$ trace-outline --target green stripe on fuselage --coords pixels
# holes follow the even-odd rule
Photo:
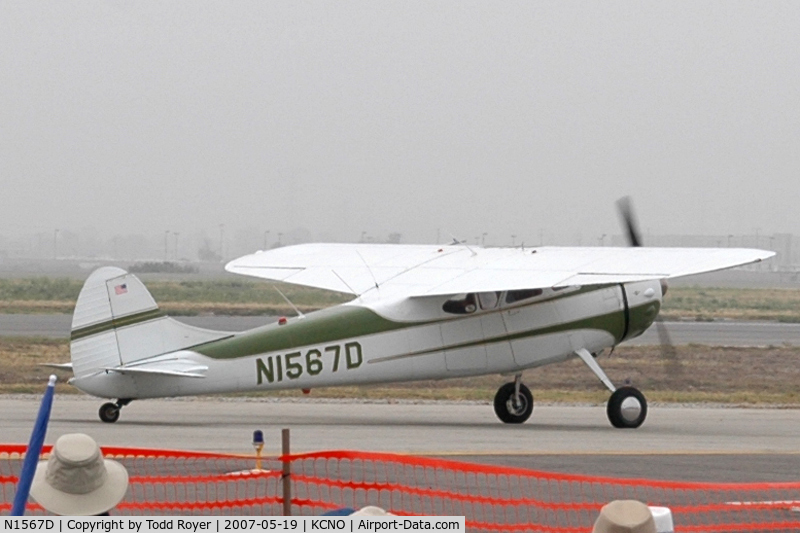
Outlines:
[[[445,317],[435,320],[416,322],[398,322],[387,319],[365,307],[350,305],[341,305],[314,312],[301,319],[294,319],[282,326],[271,324],[240,333],[233,336],[193,348],[197,352],[215,359],[232,359],[291,349],[299,346],[330,343],[345,339],[447,321],[468,319],[465,317]],[[599,286],[584,287],[562,294],[556,294],[544,300],[538,300],[513,308],[519,308],[546,303],[558,299],[567,298],[588,292],[605,289],[610,286]],[[503,312],[510,308],[504,307],[489,311],[489,313]]]
[[[237,334],[232,337],[215,341],[193,348],[196,352],[215,359],[232,359],[292,349],[300,346],[319,345],[375,334],[425,325],[473,318],[445,318],[424,322],[398,322],[387,319],[364,307],[349,305],[343,305],[309,314],[305,318],[293,319],[285,325],[272,324]],[[624,328],[624,314],[620,311],[537,329],[526,330],[509,335],[502,335],[496,338],[461,343],[414,353],[420,354],[444,350],[452,350],[479,344],[511,340],[577,329],[597,329],[606,331],[613,336],[616,342],[621,341]],[[582,293],[609,288],[605,286],[580,289],[557,297],[568,298]],[[546,302],[537,301],[521,307],[536,306]],[[501,308],[490,312],[504,312],[509,308]]]
[[[585,318],[567,323],[561,323],[541,328],[525,330],[509,335],[503,335],[495,337],[438,347],[404,354],[400,354],[374,359],[368,362],[373,363],[425,355],[445,351],[453,351],[495,342],[504,342],[524,339],[532,337],[575,330],[586,329],[600,330],[605,331],[612,335],[616,343],[620,342],[624,329],[624,315],[621,310],[607,314]]]
[[[324,344],[341,340],[421,325],[421,323],[404,323],[391,321],[364,307],[342,305],[312,313],[303,318],[293,319],[285,325],[272,324],[244,332],[233,337],[216,341],[194,348],[194,351],[215,359],[231,359],[284,350],[300,346]]]

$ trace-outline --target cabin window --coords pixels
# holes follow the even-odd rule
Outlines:
[[[500,292],[483,292],[478,294],[478,299],[480,308],[484,310],[496,308],[500,298]]]
[[[475,294],[473,293],[468,294],[460,294],[446,301],[442,307],[443,311],[453,314],[471,314],[477,310]]]
[[[527,299],[542,295],[543,293],[543,289],[525,289],[521,290],[515,290],[507,292],[505,302],[508,304],[510,304]]]

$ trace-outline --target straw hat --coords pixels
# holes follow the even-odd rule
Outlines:
[[[65,516],[88,516],[101,514],[111,509],[122,500],[126,493],[128,482],[128,474],[124,466],[115,461],[104,459],[97,443],[86,434],[66,434],[58,439],[52,450],[49,460],[39,462],[31,486],[30,495],[47,510],[55,514]]]
[[[651,512],[648,506],[641,502],[633,500],[615,500],[602,507],[601,511],[594,525],[593,533],[657,533],[656,526]]]

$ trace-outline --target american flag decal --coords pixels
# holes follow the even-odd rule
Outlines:
[[[116,295],[119,295],[124,294],[128,292],[127,288],[127,284],[123,284],[115,286],[114,290]]]

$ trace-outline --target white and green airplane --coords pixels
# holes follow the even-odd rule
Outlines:
[[[229,272],[352,294],[355,299],[345,304],[238,333],[205,330],[187,325],[165,316],[139,279],[119,268],[102,267],[89,276],[77,300],[71,330],[72,385],[89,394],[117,400],[99,408],[103,422],[117,422],[121,408],[136,399],[247,391],[294,389],[438,379],[493,374],[515,376],[495,393],[494,410],[504,423],[523,423],[533,411],[533,395],[521,381],[523,371],[579,356],[612,393],[606,407],[612,426],[633,429],[643,424],[648,410],[644,395],[632,386],[616,388],[597,363],[594,356],[644,332],[657,317],[668,279],[738,266],[769,258],[774,252],[753,249],[639,248],[637,232],[628,224],[633,247],[590,247],[482,248],[463,245],[307,244],[257,252],[231,261],[225,268]]]

